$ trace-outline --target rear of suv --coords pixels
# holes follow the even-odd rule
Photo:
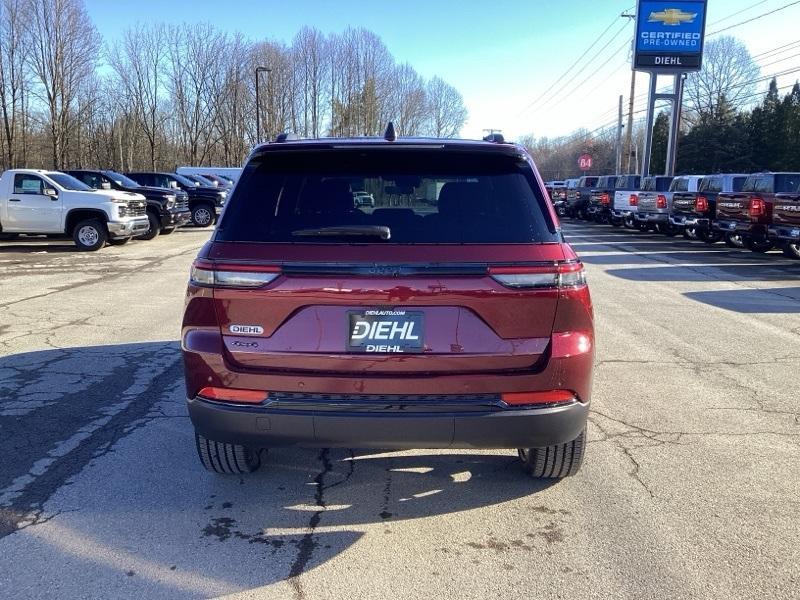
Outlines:
[[[276,446],[375,448],[516,448],[527,471],[536,477],[559,478],[576,473],[584,453],[594,354],[593,310],[581,263],[561,235],[559,223],[530,156],[521,147],[493,138],[489,141],[399,139],[373,138],[283,141],[258,146],[251,155],[217,229],[192,266],[182,332],[188,406],[202,465],[217,473],[245,473],[258,468],[264,450]],[[363,211],[353,199],[362,191],[371,194],[376,204]]]

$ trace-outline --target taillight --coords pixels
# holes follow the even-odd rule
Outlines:
[[[280,267],[271,265],[254,265],[217,263],[201,260],[196,260],[191,267],[190,283],[197,286],[208,287],[235,288],[258,288],[266,285],[278,277],[280,273]]]
[[[665,196],[661,194],[660,193],[657,197],[657,201],[656,205],[657,209],[663,209],[667,208],[667,200]]]
[[[638,195],[634,194],[631,194],[629,200],[629,205],[632,206],[638,206]]]
[[[543,266],[497,267],[490,267],[488,271],[490,276],[505,287],[520,289],[542,288],[547,289],[573,288],[585,285],[586,281],[583,265],[579,262],[567,262]]]
[[[695,211],[701,213],[706,213],[709,209],[708,199],[703,196],[697,196],[695,203]]]
[[[766,204],[763,199],[759,198],[751,198],[749,206],[749,216],[752,218],[757,218],[762,217],[766,215]]]
[[[262,391],[229,388],[209,387],[205,387],[200,390],[199,395],[206,399],[224,402],[229,402],[247,404],[259,404],[265,401],[268,396],[268,392]]]
[[[610,201],[609,196],[609,194],[605,193],[603,193],[600,198],[600,200],[601,204],[605,205],[609,205]]]

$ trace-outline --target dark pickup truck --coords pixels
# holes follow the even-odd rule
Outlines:
[[[673,193],[672,211],[670,215],[670,223],[676,230],[683,231],[686,237],[700,239],[706,243],[713,244],[723,239],[723,234],[712,227],[716,217],[717,197],[723,193],[736,193],[740,192],[747,178],[747,174],[718,174],[705,177],[701,183],[697,192],[682,191]],[[727,245],[733,247],[742,245],[737,239],[728,235],[725,239]]]
[[[119,173],[109,170],[83,170],[70,170],[65,172],[93,188],[98,189],[111,189],[138,193],[144,195],[147,201],[147,214],[150,225],[148,232],[137,237],[148,240],[152,239],[159,235],[172,233],[176,228],[184,225],[190,221],[191,217],[189,209],[187,194],[180,190],[142,186],[131,179]]]
[[[593,220],[599,223],[607,223],[610,213],[610,203],[613,196],[617,178],[616,175],[599,177],[595,188],[591,190],[589,201],[586,212],[588,220]]]
[[[755,252],[767,252],[777,244],[787,248],[787,254],[790,254],[789,240],[781,238],[777,233],[781,230],[788,233],[787,238],[791,237],[793,228],[783,225],[777,226],[773,219],[777,206],[780,223],[786,223],[788,214],[795,212],[790,209],[798,203],[800,184],[800,173],[758,173],[748,177],[739,193],[723,193],[718,196],[717,205],[717,219],[713,227],[723,234],[740,235],[744,246]],[[771,228],[775,233],[770,236]]]
[[[198,227],[207,227],[215,222],[220,214],[227,198],[227,191],[210,187],[200,186],[179,174],[173,173],[147,172],[126,173],[126,175],[142,185],[161,187],[172,189],[181,190],[187,193],[192,222]]]
[[[800,185],[797,174],[783,174],[789,176],[787,183],[788,188],[794,187],[794,193],[788,192],[775,195],[772,216],[772,223],[768,227],[768,238],[781,248],[784,254],[791,258],[800,259]],[[791,183],[794,178],[794,184]]]
[[[599,178],[595,176],[584,176],[579,179],[576,187],[569,189],[567,199],[567,212],[569,217],[576,218],[587,218],[587,209],[590,198],[591,191],[596,185]]]

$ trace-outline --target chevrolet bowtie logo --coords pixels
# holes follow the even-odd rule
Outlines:
[[[692,23],[698,15],[697,13],[693,13],[685,12],[680,9],[668,9],[658,12],[652,12],[649,18],[649,22],[660,22],[668,26],[678,26],[684,23]]]

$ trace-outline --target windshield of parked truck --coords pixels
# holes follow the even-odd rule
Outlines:
[[[126,187],[132,188],[141,187],[138,183],[122,174],[112,171],[104,171],[103,174],[114,181],[119,185]]]
[[[67,190],[76,191],[95,191],[94,189],[75,178],[69,175],[62,173],[48,173],[48,177],[57,183],[58,185]]]

